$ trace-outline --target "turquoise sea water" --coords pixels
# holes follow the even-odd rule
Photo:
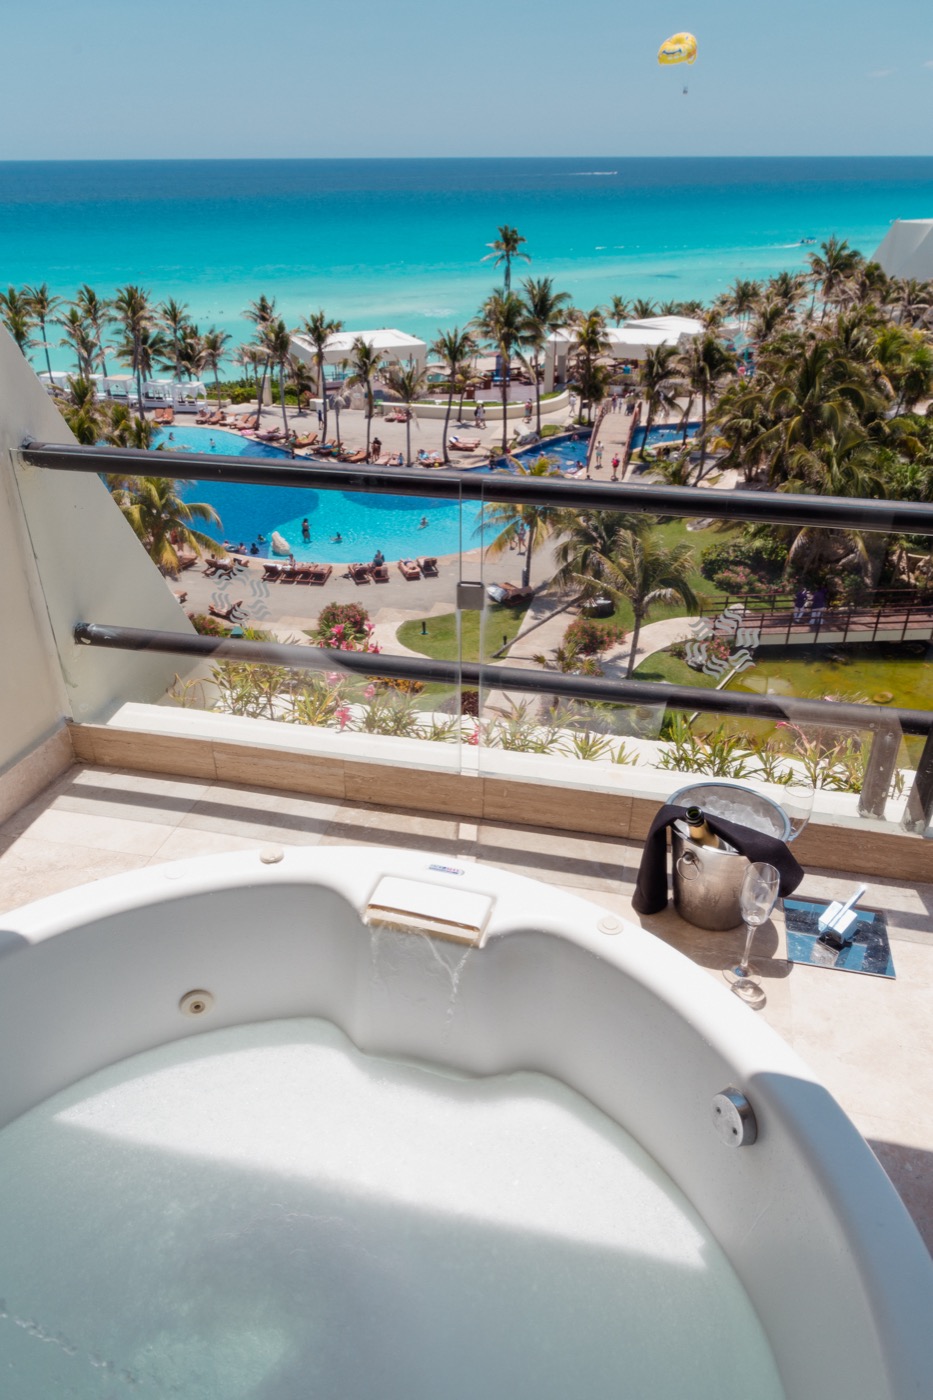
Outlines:
[[[713,297],[738,276],[755,277],[804,266],[809,252],[798,240],[839,234],[870,255],[894,219],[933,216],[933,158],[638,158],[604,157],[571,159],[0,163],[0,285],[45,282],[67,297],[84,281],[104,295],[128,281],[186,302],[203,330],[212,322],[243,341],[251,329],[240,313],[261,292],[274,297],[289,326],[320,305],[352,329],[391,325],[432,340],[439,328],[465,323],[500,276],[482,258],[500,223],[514,224],[526,238],[532,264],[517,266],[516,275],[552,275],[581,307],[603,303],[616,294],[659,301]],[[66,351],[55,348],[52,363],[70,369]]]

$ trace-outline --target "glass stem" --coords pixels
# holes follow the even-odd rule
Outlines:
[[[757,925],[746,920],[746,940],[741,960],[739,966],[739,970],[743,978],[748,977],[751,948]]]

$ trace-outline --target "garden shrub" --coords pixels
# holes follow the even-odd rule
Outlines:
[[[774,582],[754,572],[748,565],[736,564],[721,570],[712,577],[712,581],[717,589],[725,593],[755,596],[763,596],[773,591],[775,586]]]
[[[785,543],[772,535],[760,538],[735,540],[709,546],[703,551],[700,562],[700,571],[703,577],[715,582],[716,576],[727,570],[743,566],[766,583],[779,583],[786,563],[788,547]]]
[[[574,619],[566,628],[562,641],[562,649],[583,655],[597,655],[615,643],[623,641],[625,636],[624,628],[612,620],[599,620],[589,617],[581,616]]]
[[[318,639],[331,636],[335,627],[342,626],[345,633],[361,640],[368,634],[369,615],[366,609],[358,603],[329,603],[319,613],[315,634]]]

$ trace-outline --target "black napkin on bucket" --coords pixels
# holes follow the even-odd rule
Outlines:
[[[632,902],[633,908],[639,914],[654,914],[665,908],[668,902],[666,828],[679,819],[686,821],[687,808],[667,803],[658,811],[646,838]],[[753,863],[764,862],[773,865],[780,874],[779,895],[784,898],[796,890],[805,873],[784,842],[775,837],[704,812],[705,819],[711,831],[722,838]]]

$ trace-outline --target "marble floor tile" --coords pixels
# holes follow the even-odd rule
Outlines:
[[[31,902],[93,881],[139,868],[142,861],[139,853],[101,849],[96,847],[47,841],[27,835],[21,837],[0,858],[0,912],[5,912]]]
[[[234,784],[215,784],[204,790],[179,823],[182,827],[211,832],[227,833],[264,842],[277,840],[286,844],[317,844],[330,827],[339,805],[327,799],[265,789],[245,790]]]
[[[427,850],[441,854],[473,858],[473,853],[462,848],[459,832],[459,818],[451,815],[410,811],[399,812],[366,804],[345,803],[338,808],[321,844],[331,845],[384,845]]]

